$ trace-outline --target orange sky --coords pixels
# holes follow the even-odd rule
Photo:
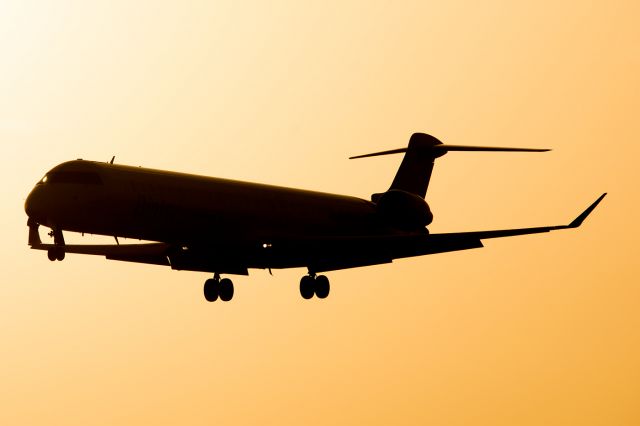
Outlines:
[[[0,4],[0,137],[3,158],[0,215],[5,237],[0,249],[5,272],[0,289],[0,424],[31,424],[235,424],[640,425],[640,327],[637,249],[638,168],[640,125],[640,2],[628,1],[481,2],[345,2],[306,4],[291,2],[25,1]],[[401,157],[383,157],[349,162],[347,156],[404,146],[414,131],[429,132],[449,144],[553,147],[545,154],[451,153],[437,162],[427,197],[435,216],[431,231],[457,231],[567,223],[605,190],[610,194],[580,230],[486,242],[484,249],[404,260],[388,265],[329,273],[333,292],[326,301],[300,299],[297,287],[304,270],[257,272],[237,278],[234,302],[207,304],[201,294],[206,275],[71,255],[61,264],[28,249],[24,199],[35,182],[51,167],[67,159],[82,158],[117,162],[369,197],[389,186]]]

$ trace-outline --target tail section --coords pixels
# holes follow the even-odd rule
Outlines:
[[[400,153],[405,153],[404,157],[389,190],[400,190],[424,198],[430,181],[435,159],[451,151],[490,151],[513,152],[539,152],[550,151],[546,149],[513,148],[448,145],[444,144],[436,138],[430,135],[422,133],[414,133],[411,137],[407,148],[403,148],[350,157],[352,159]],[[375,194],[373,198],[379,198],[380,194]]]
[[[443,144],[438,139],[428,134],[414,133],[411,137],[402,162],[391,185],[390,190],[402,190],[419,196],[424,199],[428,187],[436,158],[445,154],[445,152],[437,152],[436,147]]]

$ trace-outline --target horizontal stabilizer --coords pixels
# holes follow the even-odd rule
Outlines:
[[[439,144],[439,145],[420,147],[421,151],[423,149],[427,152],[433,153],[433,157],[438,157],[452,151],[472,151],[479,152],[483,151],[487,152],[546,152],[551,150],[549,149],[522,148],[502,147],[492,147],[470,146],[457,145]],[[401,153],[407,152],[409,148],[408,147],[372,153],[349,157],[351,159],[356,159],[377,156]]]
[[[403,153],[405,154],[401,164],[391,185],[390,190],[400,190],[424,198],[430,181],[435,159],[440,157],[451,151],[492,152],[542,152],[549,151],[549,149],[517,148],[509,147],[490,147],[455,145],[444,144],[433,136],[423,133],[413,133],[407,147],[350,157],[352,159]]]

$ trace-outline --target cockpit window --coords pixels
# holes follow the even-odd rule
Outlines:
[[[102,185],[102,181],[99,175],[95,172],[73,171],[60,171],[58,172],[52,172],[46,175],[39,183],[45,184],[56,184],[58,183],[69,184]]]

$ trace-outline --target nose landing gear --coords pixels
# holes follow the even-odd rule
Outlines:
[[[234,286],[232,281],[227,278],[220,279],[220,275],[216,273],[212,279],[205,280],[204,289],[203,288],[205,299],[210,302],[213,302],[220,298],[220,300],[227,302],[233,298],[234,292]]]
[[[56,261],[56,260],[60,261],[64,260],[65,256],[65,251],[63,246],[56,246],[49,248],[47,252],[48,259],[51,261]]]
[[[55,227],[48,235],[53,236],[54,240],[54,246],[48,249],[47,254],[50,261],[54,261],[56,260],[60,261],[64,260],[65,256],[65,243],[63,234],[61,229]]]
[[[329,295],[330,291],[330,284],[329,280],[326,276],[322,275],[311,274],[303,276],[300,282],[300,292],[301,296],[305,299],[311,299],[315,295],[320,299],[325,299]]]

